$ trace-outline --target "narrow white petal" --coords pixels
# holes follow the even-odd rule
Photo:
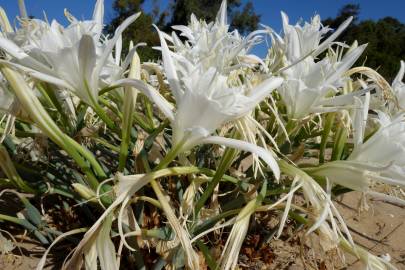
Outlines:
[[[217,20],[220,25],[227,25],[227,0],[223,0],[221,4],[220,10],[219,11],[217,15]]]
[[[343,75],[343,73],[347,71],[357,60],[362,54],[366,48],[368,44],[364,44],[348,52],[343,58],[341,62],[333,73],[333,75],[328,78],[324,83],[324,85],[328,85],[331,84],[331,85],[339,78]]]
[[[140,91],[144,94],[155,103],[166,117],[172,122],[174,121],[173,105],[172,105],[152,87],[139,80],[129,79],[123,79],[118,81],[113,85],[120,86],[128,86],[133,87]]]
[[[115,45],[115,61],[116,65],[120,65],[122,49],[123,42],[122,37],[122,35],[120,35]]]
[[[4,9],[1,6],[0,9],[0,25],[2,29],[0,29],[4,32],[14,32],[14,30],[10,23],[6,13]]]
[[[121,65],[122,73],[126,71],[132,61],[135,54],[136,54],[136,50],[141,46],[146,46],[146,43],[137,43],[135,47],[131,48],[128,53]]]
[[[307,230],[306,235],[308,235],[310,234],[319,228],[326,220],[328,216],[331,212],[328,201],[326,201],[326,202],[321,213],[314,224]],[[330,199],[330,195],[328,194],[325,195],[328,196],[329,201]]]
[[[158,32],[160,38],[162,54],[163,61],[163,65],[166,73],[167,79],[169,82],[171,89],[176,100],[177,101],[179,101],[179,97],[180,97],[182,92],[179,80],[177,75],[176,68],[173,62],[173,60],[171,56],[171,53],[167,45],[165,38],[160,30],[155,26]]]
[[[353,19],[353,17],[351,16],[343,22],[333,34],[331,35],[321,44],[320,45],[313,54],[314,57],[318,56],[321,53],[326,49],[327,49],[332,42],[349,26]]]
[[[336,106],[342,106],[352,104],[354,104],[354,97],[358,97],[371,91],[373,88],[369,87],[371,88],[368,88],[353,92],[344,95],[338,96],[337,96],[323,100],[317,103],[317,105]]]
[[[284,32],[285,35],[287,33],[285,33],[289,25],[289,18],[287,14],[285,12],[281,11],[282,20]]]
[[[98,256],[100,262],[100,266],[101,270],[118,270],[118,266],[115,247],[111,239],[110,232],[113,219],[113,216],[110,214],[103,223],[96,240],[96,248]]]
[[[176,30],[181,32],[180,35],[185,37],[190,41],[194,41],[193,31],[188,27],[183,25],[174,25],[176,26],[172,26],[172,29]],[[167,35],[162,32],[163,37],[170,41],[170,39],[167,39]]]
[[[96,65],[96,50],[93,38],[89,35],[83,35],[80,41],[79,46],[79,51],[78,55],[79,67],[84,80],[86,81],[91,91],[97,91],[97,86],[96,84],[98,79],[93,77],[93,73],[95,69]],[[97,100],[97,93],[93,93],[96,100]]]
[[[383,200],[383,201],[392,203],[400,206],[405,207],[405,200],[389,195],[382,193],[371,191],[367,191],[367,193],[366,194],[376,200]]]
[[[97,0],[94,10],[93,15],[93,20],[97,22],[100,26],[103,26],[104,8],[104,0]]]
[[[253,144],[244,141],[233,139],[216,136],[211,136],[203,139],[201,143],[210,144],[217,144],[241,150],[250,152],[256,154],[266,162],[272,170],[277,180],[280,178],[280,170],[276,160],[271,152],[263,148]]]
[[[99,74],[101,70],[102,69],[116,44],[118,40],[127,27],[135,21],[141,14],[140,12],[137,13],[127,18],[116,30],[113,38],[112,39],[107,41],[107,45],[98,61],[97,69],[94,74]]]
[[[62,234],[57,237],[48,248],[43,255],[37,265],[36,270],[43,270],[47,261],[47,256],[49,253],[52,247],[58,243],[60,241],[69,236],[85,232],[85,229],[81,228],[77,229],[74,229],[72,230]]]
[[[252,98],[258,103],[260,102],[274,90],[281,86],[284,80],[280,77],[273,77],[266,80],[256,87],[253,90],[250,96]]]
[[[46,71],[47,73],[51,73],[52,71],[50,68],[39,62],[27,54],[19,47],[16,44],[9,40],[5,38],[0,37],[0,48],[2,49],[8,54],[13,57],[17,59],[24,65],[42,72]]]
[[[276,236],[276,238],[279,238],[281,235],[284,227],[287,220],[288,215],[291,208],[292,201],[293,197],[293,194],[289,194],[291,195],[287,196],[287,199],[284,211],[281,219],[279,223],[279,227]]]
[[[0,64],[3,64],[17,69],[26,73],[30,76],[39,80],[45,81],[68,89],[74,91],[74,88],[69,84],[65,81],[46,73],[41,72],[24,66],[6,61],[4,61],[0,60]]]

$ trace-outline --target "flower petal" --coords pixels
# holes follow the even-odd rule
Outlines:
[[[324,85],[333,85],[333,81],[334,82],[339,78],[354,64],[364,51],[366,49],[367,45],[368,44],[364,44],[348,52],[343,58],[341,62],[331,76],[325,80]]]
[[[279,87],[280,87],[284,80],[280,77],[273,77],[264,81],[256,87],[255,86],[254,90],[249,97],[252,98],[258,103],[260,102],[267,96],[275,89]]]
[[[0,60],[0,64],[3,64],[13,68],[17,69],[26,73],[30,76],[39,80],[45,81],[68,89],[74,91],[74,90],[73,86],[72,86],[65,81],[51,75],[50,74],[41,72],[24,66],[10,62],[2,60]]]
[[[166,73],[167,79],[169,82],[171,89],[176,100],[177,101],[179,101],[182,91],[178,77],[176,71],[177,70],[174,64],[172,57],[171,58],[171,53],[168,47],[164,36],[160,30],[155,26],[158,32],[161,44],[162,55],[163,61],[163,65]]]
[[[121,36],[125,29],[137,19],[141,14],[141,12],[139,12],[127,18],[116,30],[114,36],[111,40],[108,40],[105,48],[102,55],[100,57],[98,63],[97,68],[94,74],[100,74],[101,70],[105,64],[112,51],[116,44],[118,40]]]
[[[319,46],[312,55],[315,57],[317,56],[329,47],[330,43],[334,41],[349,25],[352,22],[353,18],[352,16],[351,16],[343,22],[333,34],[331,35],[321,44]]]
[[[91,91],[97,91],[97,78],[94,78],[93,73],[95,69],[96,63],[96,50],[93,38],[89,35],[82,35],[84,36],[80,39],[78,57],[80,73],[82,74],[83,78],[89,86]],[[97,100],[97,93],[91,93],[94,95],[94,99]]]
[[[98,23],[101,27],[103,26],[104,10],[104,0],[97,0],[94,10],[93,15],[93,20]]]
[[[223,0],[221,4],[220,10],[219,11],[217,15],[217,22],[221,25],[227,25],[227,0]]]
[[[121,79],[123,80],[116,81],[113,86],[128,86],[133,87],[140,91],[144,94],[152,101],[156,104],[165,116],[172,122],[174,121],[173,105],[172,105],[158,92],[152,87],[139,80],[129,79]]]
[[[259,146],[239,140],[227,138],[216,136],[211,136],[203,139],[200,143],[209,144],[217,144],[241,150],[250,152],[256,154],[264,160],[269,166],[272,170],[277,180],[280,178],[280,169],[272,153]]]
[[[27,66],[36,70],[50,74],[53,72],[50,68],[39,62],[27,54],[19,47],[16,44],[9,40],[5,38],[0,37],[0,48],[2,49],[8,54],[17,59],[25,66]]]

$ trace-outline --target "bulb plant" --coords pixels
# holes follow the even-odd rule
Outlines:
[[[104,1],[97,0],[92,19],[79,20],[65,10],[68,26],[52,21],[27,18],[23,1],[19,1],[22,14],[16,27],[12,27],[5,11],[0,8],[0,69],[1,195],[8,192],[19,199],[24,210],[14,215],[0,214],[0,220],[18,224],[48,247],[36,269],[43,269],[50,249],[61,241],[80,240],[63,263],[63,269],[119,269],[128,264],[139,269],[146,266],[144,250],[154,250],[154,267],[201,269],[237,269],[239,254],[251,226],[266,213],[278,216],[273,237],[281,237],[288,226],[303,240],[307,237],[318,237],[325,252],[333,250],[357,256],[368,269],[396,269],[388,260],[370,254],[355,243],[334,202],[338,195],[354,190],[363,192],[367,196],[389,196],[372,190],[377,183],[394,189],[405,186],[404,171],[405,128],[403,109],[403,88],[404,62],[392,86],[371,68],[355,65],[367,45],[349,44],[334,41],[351,22],[351,17],[334,30],[322,25],[318,14],[308,22],[291,25],[286,14],[282,13],[283,30],[281,35],[266,26],[243,37],[227,23],[227,4],[224,0],[214,21],[207,22],[192,15],[189,24],[173,26],[173,32],[165,33],[155,27],[160,39],[161,60],[153,62],[141,62],[136,50],[145,44],[122,44],[122,34],[141,14],[133,14],[117,28],[113,36],[104,36]],[[57,198],[65,207],[79,212],[75,228],[63,231],[51,225],[38,209],[37,199]],[[253,47],[269,38],[271,44],[265,58],[254,55]],[[213,240],[221,231],[220,254],[212,255]],[[397,204],[405,204],[403,198],[391,197]],[[159,219],[150,225],[151,214]]]

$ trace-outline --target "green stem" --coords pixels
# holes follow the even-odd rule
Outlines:
[[[44,89],[46,93],[50,99],[52,103],[58,111],[61,117],[62,122],[65,126],[68,132],[73,130],[73,127],[67,116],[64,111],[61,104],[60,103],[55,94],[54,90],[49,87],[49,85],[45,85]]]
[[[136,97],[133,96],[131,92],[136,90],[128,87],[124,89],[125,93],[124,95],[123,116],[121,137],[121,142],[119,154],[119,162],[118,171],[122,172],[124,169],[126,164],[131,135],[131,131],[133,120],[132,114],[135,109]]]
[[[79,153],[89,162],[96,173],[96,175],[102,179],[108,178],[107,177],[103,169],[94,156],[90,151],[86,149],[81,145],[69,136],[65,136],[66,141],[70,147],[74,148],[78,153]],[[81,160],[80,159],[81,164],[83,164]],[[88,165],[85,166],[88,167]]]
[[[121,121],[123,116],[122,114],[119,110],[112,105],[111,100],[108,100],[101,97],[99,97],[99,102],[107,108],[112,112],[119,118],[120,118]]]
[[[6,215],[2,214],[0,214],[0,220],[11,222],[17,224],[26,228],[29,230],[34,231],[38,229],[28,221],[26,219],[22,219],[11,216]]]
[[[94,136],[89,137],[96,142],[115,152],[118,153],[120,152],[120,148],[119,147],[112,144],[108,142],[104,139]]]
[[[142,115],[138,115],[138,113],[134,112],[133,114],[134,122],[140,126],[143,129],[147,132],[150,133],[153,131],[153,127],[152,127],[147,123],[146,122],[142,117]]]
[[[182,142],[181,142],[169,151],[162,161],[155,167],[153,171],[156,171],[164,169],[173,161],[182,150],[183,144],[184,146],[185,141],[184,141]]]
[[[99,104],[98,102],[94,102],[92,105],[92,107],[95,112],[105,124],[106,124],[108,128],[112,130],[117,131],[117,129],[114,122],[111,120],[105,111]]]
[[[70,150],[65,149],[68,153],[75,161],[85,174],[87,178],[87,182],[89,185],[93,190],[97,190],[98,184],[99,186],[99,182],[98,180],[91,169],[91,167],[89,165],[76,150],[77,149],[68,149]]]
[[[195,213],[197,216],[199,212],[205,204],[212,194],[215,188],[218,184],[227,170],[228,170],[232,163],[234,157],[237,150],[236,150],[232,148],[227,148],[225,151],[224,155],[223,155],[219,165],[213,178],[208,184],[207,188],[206,189],[197,202],[195,208]]]
[[[347,130],[343,125],[344,124],[340,123],[338,128],[336,134],[334,141],[335,141],[334,147],[332,152],[332,156],[331,160],[333,161],[335,160],[339,160],[343,157],[342,156],[347,139],[348,135],[348,131]]]
[[[329,113],[327,117],[326,118],[326,122],[324,128],[324,130],[322,134],[320,147],[319,158],[319,163],[322,164],[323,164],[325,160],[324,156],[327,143],[334,121],[335,117],[335,113]]]
[[[145,112],[151,126],[154,128],[153,113],[153,109],[152,105],[149,100],[144,96],[143,95],[143,100],[145,107]]]
[[[16,187],[20,189],[25,192],[34,194],[38,192],[37,191],[29,186],[24,181],[17,172],[17,171],[7,151],[4,146],[0,145],[0,166],[4,173],[13,184]]]

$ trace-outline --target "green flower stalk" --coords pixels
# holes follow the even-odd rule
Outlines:
[[[122,171],[124,170],[128,154],[128,150],[131,137],[131,132],[132,124],[134,119],[133,114],[135,110],[135,106],[137,99],[138,92],[135,88],[131,87],[125,87],[124,90],[123,120],[122,123],[122,140],[120,148],[119,165],[118,171]],[[141,80],[141,66],[140,59],[136,51],[133,56],[128,78],[136,79]],[[130,49],[132,49],[132,45],[131,43]]]

